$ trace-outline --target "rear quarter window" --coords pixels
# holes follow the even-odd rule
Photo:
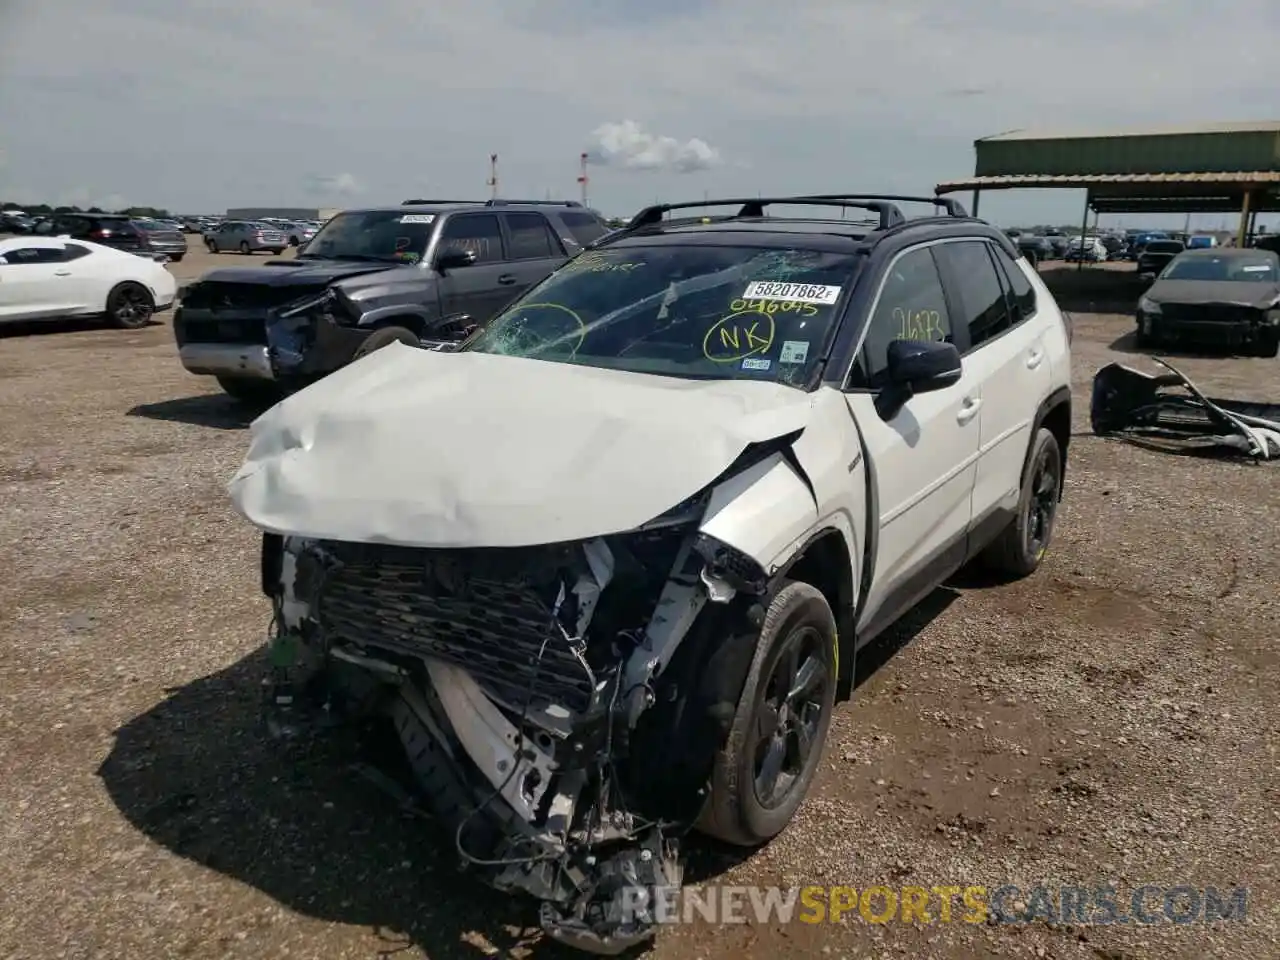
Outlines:
[[[595,216],[585,212],[573,211],[560,213],[560,218],[574,240],[582,246],[590,244],[609,231],[607,226]]]

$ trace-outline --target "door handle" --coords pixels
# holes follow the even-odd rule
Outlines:
[[[59,270],[55,272],[55,276],[70,276],[72,272],[69,270]]]
[[[1026,361],[1026,366],[1030,369],[1035,369],[1040,365],[1044,358],[1044,351],[1040,349],[1034,349],[1028,355]]]
[[[503,274],[497,278],[497,283],[501,285],[513,285],[516,281],[516,276],[512,274]]]
[[[981,405],[981,399],[969,397],[964,400],[961,408],[957,414],[957,422],[962,425],[969,423],[977,414]]]

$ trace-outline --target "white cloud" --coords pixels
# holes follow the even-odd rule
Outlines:
[[[1237,0],[1208,9],[1202,0],[1079,0],[989,0],[961,5],[951,0],[698,0],[584,4],[567,0],[472,0],[464,5],[395,0],[262,5],[258,0],[59,0],[57,4],[0,0],[0,125],[9,154],[5,177],[52,197],[86,181],[139,202],[195,212],[242,204],[309,205],[326,189],[335,204],[349,194],[339,173],[326,186],[298,171],[299,162],[349,174],[371,200],[394,202],[409,195],[484,196],[489,153],[500,154],[502,191],[510,196],[574,195],[583,137],[605,118],[638,118],[644,129],[608,124],[614,140],[593,145],[611,163],[592,176],[592,199],[608,212],[625,212],[659,199],[687,199],[696,167],[696,193],[865,190],[915,193],[972,171],[974,138],[1013,128],[1104,128],[1274,117],[1280,77],[1280,2]],[[1025,207],[1064,222],[1078,218],[1080,197],[1060,193],[984,197],[984,214]],[[146,50],[143,57],[101,57],[101,49]],[[723,161],[707,166],[690,136]],[[588,57],[564,56],[566,35]],[[640,166],[648,176],[621,176]]]
[[[709,170],[723,163],[720,152],[700,138],[692,138],[682,142],[673,137],[653,134],[646,131],[634,120],[601,124],[592,134],[593,149],[589,152],[594,161],[604,165],[644,171],[665,171],[684,173]]]
[[[308,189],[315,194],[338,197],[345,196],[352,196],[364,192],[365,186],[359,179],[349,172],[327,175],[314,175],[308,178]]]

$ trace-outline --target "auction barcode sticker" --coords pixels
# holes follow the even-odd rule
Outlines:
[[[836,303],[842,291],[842,287],[829,285],[755,281],[748,284],[742,296],[744,300],[767,300],[825,305],[831,305]]]
[[[435,216],[430,214],[408,214],[401,217],[399,222],[402,224],[430,224],[434,222]]]

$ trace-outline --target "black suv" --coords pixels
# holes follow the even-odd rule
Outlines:
[[[73,239],[87,241],[142,255],[164,256],[173,261],[180,261],[187,252],[186,239],[179,230],[154,221],[134,219],[122,214],[65,213],[56,215],[39,223],[34,232],[39,235],[58,237],[67,236]]]
[[[184,290],[173,324],[181,361],[190,373],[215,376],[228,395],[255,403],[271,401],[389,343],[460,340],[609,229],[600,216],[575,201],[414,201],[399,206],[345,211],[332,219],[292,259],[271,261],[261,267],[216,269]]]

